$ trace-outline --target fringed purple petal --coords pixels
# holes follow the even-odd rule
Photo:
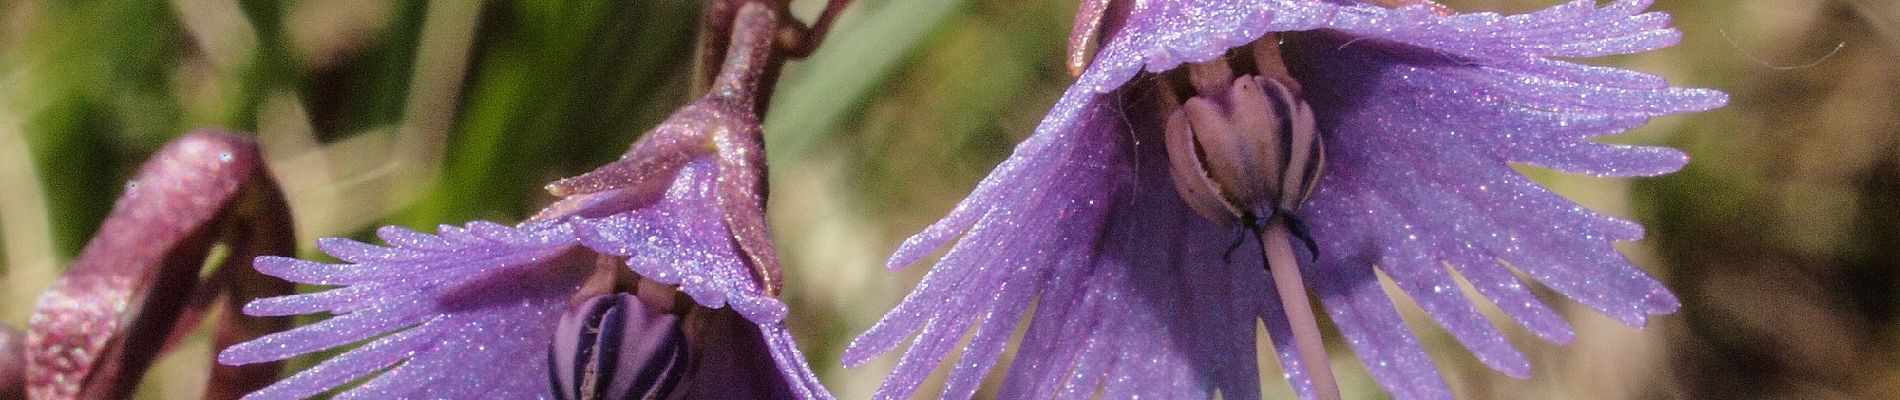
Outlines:
[[[1467,248],[1449,252],[1446,257],[1452,268],[1472,284],[1479,293],[1534,334],[1546,340],[1559,344],[1568,344],[1574,337],[1574,331],[1564,319],[1529,291],[1527,287],[1497,260]]]
[[[1447,397],[1441,379],[1384,298],[1367,266],[1374,262],[1485,364],[1514,376],[1528,375],[1528,363],[1467,300],[1444,263],[1457,270],[1515,319],[1545,338],[1562,341],[1572,336],[1571,329],[1526,291],[1508,270],[1488,260],[1504,258],[1554,289],[1624,322],[1639,327],[1648,314],[1674,311],[1676,301],[1659,283],[1628,263],[1608,242],[1640,238],[1640,227],[1586,210],[1538,186],[1509,168],[1509,162],[1524,162],[1602,176],[1656,175],[1677,169],[1687,160],[1672,149],[1598,145],[1586,139],[1638,126],[1652,116],[1704,110],[1721,105],[1726,97],[1714,91],[1670,88],[1647,76],[1536,58],[1513,60],[1483,58],[1503,54],[1454,46],[1466,38],[1456,35],[1434,42],[1378,42],[1350,33],[1303,33],[1290,43],[1294,72],[1308,88],[1306,97],[1318,114],[1328,150],[1327,172],[1304,214],[1322,250],[1322,265],[1315,273],[1334,319],[1386,388],[1402,399]],[[1615,30],[1583,36],[1568,29],[1542,28],[1535,45],[1518,46],[1530,57],[1613,54],[1669,44],[1651,39],[1667,20],[1653,14],[1629,16],[1640,7],[1618,3],[1574,23]],[[1592,8],[1574,4],[1507,20],[1527,27],[1542,18]]]
[[[761,284],[744,262],[722,217],[717,202],[716,168],[708,158],[691,161],[680,170],[669,190],[660,198],[634,210],[597,218],[575,220],[576,233],[581,243],[600,253],[628,257],[627,264],[635,273],[658,282],[675,285],[701,305],[710,308],[730,306],[748,319],[761,324],[778,323],[788,311],[783,303],[765,293]],[[597,194],[608,199],[623,193],[610,191]]]
[[[419,232],[398,226],[385,226],[376,231],[378,237],[391,246],[427,251],[453,250],[456,246],[438,236]]]
[[[984,378],[995,365],[1029,305],[1029,299],[1034,297],[1032,291],[1036,285],[1020,281],[1004,282],[1002,288],[995,293],[998,307],[982,314],[976,324],[976,332],[966,346],[960,358],[963,362],[958,363],[952,371],[943,398],[968,398],[973,396]]]
[[[1396,243],[1389,244],[1396,252],[1384,254],[1378,263],[1399,288],[1420,305],[1422,309],[1449,332],[1463,345],[1477,355],[1480,361],[1492,368],[1518,378],[1527,378],[1531,372],[1528,359],[1511,345],[1497,328],[1479,312],[1438,259],[1428,253],[1427,245],[1417,240],[1402,239]]]
[[[1023,208],[1034,212],[1018,212],[1016,203],[1025,199],[1048,199],[1047,190],[1023,190],[1029,188],[1056,187],[1059,172],[1078,166],[1068,158],[1078,140],[1089,136],[1071,127],[1083,121],[1108,125],[1116,116],[1115,111],[1101,104],[1094,95],[1071,88],[1032,137],[1023,143],[944,219],[905,241],[887,265],[894,269],[912,262],[960,237],[958,244],[925,278],[920,287],[877,324],[854,340],[844,353],[845,365],[858,365],[892,349],[945,307],[963,307],[947,300],[959,292],[950,288],[960,286],[973,274],[984,273],[992,278],[1008,278],[1019,270],[968,264],[993,262],[995,252],[1007,245],[1022,249],[1035,249],[1008,240],[1018,231],[1034,232],[1036,226],[997,223],[1022,216],[1048,216],[1059,213],[1055,210]],[[1047,268],[1041,265],[1011,265],[1007,268]],[[1071,217],[1065,223],[1079,220]],[[1102,125],[1093,129],[1109,129]]]
[[[411,353],[424,348],[441,332],[436,330],[422,330],[410,329],[380,338],[336,357],[325,361],[310,369],[287,378],[248,396],[252,398],[273,399],[291,399],[312,397],[357,379],[394,365],[408,358]]]
[[[334,265],[279,258],[260,258],[260,271],[302,283],[351,285],[322,292],[265,299],[245,307],[252,315],[285,315],[320,312],[339,314],[322,322],[271,335],[226,349],[218,358],[222,364],[243,364],[279,360],[370,339],[369,343],[253,394],[249,398],[299,398],[312,396],[388,368],[387,372],[339,396],[345,398],[443,397],[448,398],[504,397],[519,398],[547,395],[546,362],[519,362],[543,358],[555,319],[592,267],[591,253],[577,250],[573,233],[565,224],[549,222],[514,227],[478,222],[463,228],[443,228],[436,237],[394,228],[380,231],[387,238],[396,238],[388,248],[340,240],[323,242],[325,250],[357,264]]]
[[[1385,295],[1369,265],[1373,261],[1364,250],[1342,254],[1330,254],[1337,250],[1322,243],[1321,265],[1308,271],[1309,281],[1320,297],[1334,324],[1377,381],[1396,399],[1452,399],[1451,393],[1429,357],[1401,319],[1389,298]],[[1353,268],[1336,268],[1337,265],[1351,265]]]
[[[1345,32],[1361,40],[1396,43],[1428,49],[1448,59],[1516,61],[1555,57],[1589,57],[1640,52],[1674,45],[1681,35],[1669,27],[1666,13],[1642,13],[1649,0],[1624,0],[1601,7],[1593,0],[1578,0],[1534,13],[1506,16],[1494,13],[1472,13],[1441,17],[1425,6],[1389,9],[1368,5],[1345,5],[1309,0],[1271,0],[1255,2],[1216,0],[1142,2],[1130,10],[1123,27],[1112,36],[1076,84],[1102,94],[1114,90],[1142,70],[1161,73],[1187,62],[1205,61],[1223,54],[1228,49],[1246,44],[1270,32],[1308,31],[1324,29]]]
[[[781,323],[757,325],[781,376],[791,381],[790,389],[799,399],[819,399],[832,398],[828,391],[817,378],[788,328]]]
[[[452,310],[424,325],[411,329],[439,333],[424,345],[416,348],[406,362],[361,386],[339,395],[339,399],[446,398],[525,398],[547,395],[549,388],[546,358],[553,327],[575,290],[574,286],[589,269],[583,268],[537,272],[538,280],[518,276],[484,284],[478,289],[498,299],[476,301],[495,303],[464,310]],[[501,298],[519,299],[510,301],[497,301]]]
[[[970,230],[994,208],[1006,205],[1007,193],[1017,189],[1006,185],[1020,183],[1043,183],[1063,164],[1051,157],[1069,150],[1059,147],[1076,138],[1071,126],[1079,118],[1084,101],[1092,101],[1091,97],[1081,93],[1065,93],[1064,97],[1038,127],[1035,135],[1018,145],[1011,156],[998,166],[962,201],[945,217],[904,241],[886,264],[887,268],[894,270],[913,264]]]
[[[1074,140],[1080,134],[1065,128],[1039,135],[1024,145],[952,213],[973,215],[968,232],[942,223],[907,242],[896,258],[912,257],[913,247],[933,248],[961,234],[962,238],[925,278],[925,282],[889,315],[852,342],[845,352],[845,364],[854,366],[892,349],[921,328],[923,332],[876,395],[880,398],[908,397],[979,317],[995,310],[1013,310],[1032,300],[1029,295],[1049,286],[1042,278],[1046,269],[1060,271],[1080,263],[1051,267],[1056,260],[1088,261],[1062,252],[1086,250],[1097,229],[1087,227],[1099,223],[1106,202],[1091,202],[1080,197],[1098,193],[1109,162],[1098,155],[1092,159],[1073,146],[1090,142]],[[1086,112],[1088,117],[1076,119],[1095,129],[1112,129],[1114,112],[1087,94],[1073,90],[1063,100],[1069,119]],[[1014,325],[1020,314],[983,319],[982,323]],[[1001,290],[1007,281],[1042,286],[1029,290]],[[992,363],[991,359],[971,362]]]
[[[917,335],[877,398],[908,398],[969,330],[976,332],[953,368],[943,398],[969,397],[989,370],[1032,300],[1037,306],[1000,396],[1006,398],[1085,398],[1102,392],[1114,397],[1195,398],[1220,394],[1235,399],[1259,398],[1258,368],[1253,364],[1256,321],[1266,316],[1283,320],[1276,309],[1262,308],[1272,296],[1258,250],[1236,251],[1233,264],[1223,260],[1232,232],[1200,219],[1169,188],[1164,155],[1158,145],[1131,145],[1119,103],[1074,87],[1051,118],[1040,137],[1024,145],[956,211],[978,214],[967,231],[919,234],[960,238],[913,294],[845,350],[846,364],[861,364]],[[1151,136],[1140,143],[1160,143]]]

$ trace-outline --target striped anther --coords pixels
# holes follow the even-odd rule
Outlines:
[[[679,317],[649,308],[632,294],[616,293],[597,296],[566,312],[561,319],[551,344],[548,362],[552,391],[556,399],[577,400],[642,400],[667,399],[679,385],[688,368],[687,351]]]

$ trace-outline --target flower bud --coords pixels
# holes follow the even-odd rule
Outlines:
[[[648,307],[632,294],[615,293],[597,296],[566,312],[557,326],[548,359],[552,389],[556,399],[580,400],[665,399],[677,388],[686,372],[688,361],[687,348],[679,317]]]
[[[1188,205],[1203,217],[1225,226],[1239,220],[1246,224],[1261,224],[1277,212],[1298,210],[1312,190],[1324,165],[1324,152],[1311,108],[1278,79],[1249,75],[1233,78],[1228,85],[1211,84],[1212,76],[1196,68],[1194,79],[1197,93],[1169,116],[1165,128],[1165,144],[1170,160],[1170,172],[1178,193]]]

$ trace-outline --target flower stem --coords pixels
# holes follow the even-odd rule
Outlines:
[[[753,109],[762,85],[773,62],[774,39],[779,26],[776,12],[761,3],[749,2],[740,6],[732,18],[730,36],[727,42],[725,58],[711,84],[710,93],[725,98],[748,109]]]
[[[1324,400],[1337,400],[1341,398],[1340,391],[1329,365],[1329,359],[1300,270],[1297,258],[1293,250],[1287,228],[1284,222],[1277,220],[1268,224],[1263,232],[1259,235],[1266,261],[1292,332],[1292,338],[1300,358],[1299,362],[1319,399]]]
[[[813,53],[826,36],[838,17],[850,5],[851,0],[829,0],[821,13],[807,31],[805,36],[797,48],[792,51],[792,57],[803,58]]]

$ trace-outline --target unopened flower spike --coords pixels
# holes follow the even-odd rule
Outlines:
[[[1594,143],[1589,139],[1639,126],[1654,116],[1716,109],[1728,100],[1720,91],[1670,87],[1661,77],[1567,60],[1641,52],[1671,46],[1681,38],[1664,13],[1643,12],[1648,0],[1576,1],[1528,14],[1461,13],[1425,0],[1196,0],[1151,2],[1083,0],[1065,60],[1079,76],[1027,140],[946,217],[903,243],[887,266],[902,269],[947,245],[951,247],[913,293],[845,350],[845,363],[856,366],[913,340],[876,397],[909,398],[962,340],[968,339],[941,395],[970,398],[997,362],[1033,302],[1035,309],[1000,387],[999,398],[1113,397],[1250,399],[1262,397],[1255,351],[1255,323],[1264,323],[1288,382],[1301,398],[1339,398],[1308,294],[1316,296],[1339,333],[1384,388],[1401,400],[1450,398],[1447,386],[1380,286],[1376,267],[1486,365],[1515,377],[1528,377],[1531,365],[1458,287],[1454,271],[1513,319],[1543,339],[1565,344],[1575,335],[1569,325],[1530,291],[1504,262],[1559,293],[1632,326],[1679,308],[1675,296],[1611,247],[1611,241],[1639,239],[1641,227],[1576,206],[1515,172],[1511,162],[1604,177],[1653,176],[1678,170],[1687,159],[1674,149]]]
[[[706,93],[642,136],[621,159],[593,171],[547,185],[561,199],[515,227],[479,221],[462,226],[441,226],[434,235],[390,226],[378,231],[384,247],[334,238],[319,242],[319,248],[346,263],[327,264],[281,257],[259,258],[259,271],[296,282],[340,287],[321,292],[266,299],[251,303],[243,311],[255,315],[335,314],[333,318],[225,349],[219,361],[235,365],[278,360],[361,342],[359,346],[255,393],[250,398],[300,398],[318,395],[371,375],[364,384],[342,391],[337,398],[553,398],[562,399],[779,398],[819,399],[832,397],[815,377],[785,326],[786,306],[777,299],[781,277],[764,218],[765,166],[759,116],[773,73],[806,44],[781,39],[783,32],[815,32],[790,20],[780,1],[746,0],[709,4],[705,35],[712,36],[722,57]]]
[[[97,233],[66,272],[41,296],[24,334],[0,326],[0,397],[43,399],[104,399],[129,397],[152,362],[193,331],[206,315],[220,315],[213,328],[213,343],[222,347],[289,327],[289,318],[244,315],[234,311],[251,299],[292,293],[291,284],[259,275],[247,262],[260,255],[289,255],[296,249],[287,206],[252,140],[212,130],[198,130],[169,143],[143,165]],[[278,375],[279,362],[242,366],[221,366],[213,368],[205,399],[232,399],[270,383]],[[199,274],[218,244],[228,249],[223,259],[202,281]]]

